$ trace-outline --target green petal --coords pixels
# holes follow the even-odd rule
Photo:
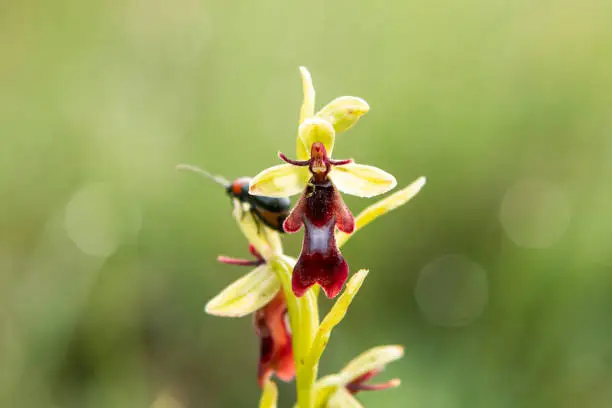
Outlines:
[[[395,177],[388,173],[376,167],[354,163],[338,166],[334,166],[329,174],[330,178],[339,190],[347,194],[367,198],[386,193],[395,187],[397,183]]]
[[[301,193],[305,187],[309,176],[307,167],[299,167],[289,164],[280,164],[264,170],[258,174],[251,180],[249,194],[273,197],[287,197]]]
[[[296,159],[301,161],[310,159],[310,150],[307,148],[302,140],[299,135],[299,131],[298,130],[298,135],[296,143]]]
[[[228,317],[241,317],[254,312],[264,306],[272,300],[280,288],[280,283],[276,275],[268,266],[264,264],[256,268],[252,271],[238,280],[232,283],[206,304],[205,308],[205,312],[212,315]]]
[[[369,111],[369,106],[366,101],[360,98],[351,96],[344,96],[335,99],[318,112],[316,116],[329,122],[337,133],[344,132],[353,126],[359,119],[362,116]]]
[[[330,123],[320,118],[313,117],[305,120],[300,126],[298,133],[303,145],[307,152],[310,158],[310,150],[313,143],[320,142],[324,145],[327,152],[328,157],[332,157],[335,138],[335,131]]]

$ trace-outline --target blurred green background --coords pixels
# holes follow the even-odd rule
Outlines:
[[[338,137],[336,155],[383,168],[396,176],[400,187],[425,174],[429,182],[416,199],[358,233],[342,250],[353,269],[368,267],[372,271],[343,324],[333,333],[320,373],[336,372],[352,357],[376,344],[406,344],[406,357],[388,368],[382,379],[400,376],[404,384],[398,389],[358,396],[368,407],[612,407],[612,23],[612,3],[606,0],[500,1],[283,2],[279,1],[24,1],[0,2],[0,407],[148,407],[158,400],[154,408],[255,406],[260,393],[255,381],[258,346],[249,319],[222,319],[203,314],[204,303],[247,270],[216,263],[217,254],[247,257],[247,244],[231,217],[230,202],[217,185],[173,169],[178,162],[193,163],[230,178],[253,174],[275,163],[278,149],[293,155],[301,93],[298,65],[306,65],[313,75],[319,108],[335,97],[348,94],[366,98],[372,109],[353,130]],[[281,407],[293,403],[293,384],[281,385]],[[288,253],[298,255],[301,239],[299,234],[285,238]],[[375,200],[345,198],[355,213]]]

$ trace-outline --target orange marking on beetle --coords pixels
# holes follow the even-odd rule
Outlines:
[[[232,183],[232,188],[231,186],[232,192],[236,195],[240,195],[241,191],[242,191],[242,187],[240,183],[239,182],[236,182]]]

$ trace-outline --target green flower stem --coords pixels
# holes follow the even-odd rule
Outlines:
[[[319,321],[317,300],[312,290],[300,298],[295,297],[292,290],[291,283],[292,262],[285,257],[270,259],[269,263],[279,280],[286,299],[292,332],[292,339],[296,372],[296,387],[298,404],[298,408],[314,408],[314,385],[317,374],[317,365],[306,364],[315,334],[318,329]]]
[[[278,389],[275,383],[268,379],[264,387],[260,401],[259,408],[277,408],[278,393]]]
[[[352,276],[346,285],[345,289],[321,323],[316,332],[310,349],[305,361],[305,370],[310,367],[316,372],[320,358],[328,343],[333,328],[340,323],[346,314],[347,310],[368,274],[368,270],[360,270]]]

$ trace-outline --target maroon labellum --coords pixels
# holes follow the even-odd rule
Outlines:
[[[327,297],[332,298],[339,294],[348,276],[349,269],[336,244],[335,237],[335,227],[346,233],[352,233],[355,228],[355,222],[352,214],[345,204],[339,192],[328,177],[331,167],[351,163],[353,160],[333,160],[327,157],[327,153],[323,143],[316,142],[312,144],[310,160],[298,161],[291,160],[281,153],[279,157],[286,162],[298,166],[308,166],[312,176],[303,194],[283,225],[286,232],[291,233],[297,232],[303,225],[305,229],[302,250],[293,271],[292,280],[292,288],[295,295],[300,298],[313,284],[317,283],[322,287]]]
[[[275,298],[262,308],[254,313],[254,325],[256,334],[260,337],[260,356],[258,368],[258,383],[262,387],[270,376],[274,374],[280,379],[284,381],[291,381],[295,375],[295,368],[293,356],[291,333],[288,316],[287,306],[282,291],[279,291]]]

